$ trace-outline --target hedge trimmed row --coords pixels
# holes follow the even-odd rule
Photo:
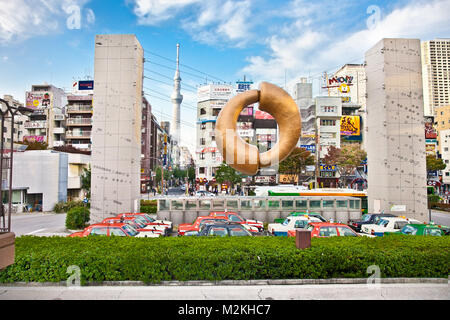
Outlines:
[[[369,276],[366,272],[368,266],[377,264],[380,268],[382,277],[432,277],[447,278],[449,273],[450,251],[450,237],[432,237],[408,236],[369,238],[312,238],[312,248],[304,250],[295,249],[295,238],[277,237],[246,237],[238,238],[174,237],[154,239],[150,238],[96,237],[79,238],[45,237],[24,236],[16,239],[16,257],[15,264],[0,272],[0,282],[53,282],[66,281],[69,275],[65,272],[70,265],[78,265],[81,270],[81,282],[120,281],[128,280],[155,283],[166,280],[211,280],[288,279],[335,278],[363,278]]]

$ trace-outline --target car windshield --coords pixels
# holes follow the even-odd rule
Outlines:
[[[151,215],[146,214],[144,215],[146,219],[150,222],[154,222],[156,220],[150,216]]]
[[[415,235],[417,232],[417,228],[414,227],[409,225],[405,225],[407,226],[404,226],[400,232],[403,234],[408,235]]]
[[[386,227],[388,225],[389,221],[387,220],[382,219],[376,224],[383,227]]]
[[[137,223],[141,223],[141,224],[145,225],[150,222],[144,217],[142,216],[135,216],[135,220]]]
[[[379,216],[375,216],[373,220],[374,222],[372,223],[377,224],[379,223],[377,222],[379,222],[381,218]]]
[[[363,222],[367,222],[370,221],[371,216],[368,214],[366,214],[362,216],[362,220]]]
[[[291,219],[286,218],[282,224],[286,226],[287,225],[289,224],[290,220]]]
[[[133,236],[137,235],[138,233],[138,231],[130,225],[129,224],[125,224],[122,228],[128,235]]]
[[[251,233],[248,231],[244,229],[240,228],[230,228],[229,230],[230,236],[251,236]]]

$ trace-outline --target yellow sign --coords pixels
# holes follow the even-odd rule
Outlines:
[[[360,135],[360,117],[358,116],[342,116],[341,118],[340,127],[340,131],[341,135],[347,135],[356,136]]]
[[[33,100],[33,106],[37,107],[37,105],[38,107],[40,103],[39,100]]]
[[[279,177],[279,183],[283,184],[288,184],[297,183],[298,181],[298,175],[296,174],[280,174]]]
[[[346,84],[344,83],[340,85],[338,89],[341,93],[349,93],[350,91],[350,87]]]

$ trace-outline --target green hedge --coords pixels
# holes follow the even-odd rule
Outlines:
[[[67,268],[71,265],[78,265],[81,270],[82,284],[88,282],[133,280],[149,283],[158,283],[163,280],[224,280],[320,278],[364,278],[369,276],[366,272],[368,265],[379,265],[382,277],[432,277],[447,278],[449,273],[450,251],[450,237],[432,237],[410,236],[370,238],[312,238],[312,248],[304,250],[295,249],[295,238],[279,237],[212,238],[197,237],[139,238],[103,237],[72,238],[23,236],[16,239],[16,257],[15,264],[0,272],[0,282],[10,282],[23,281],[27,282],[66,281],[68,277]]]
[[[65,225],[67,229],[83,229],[86,225],[86,221],[87,223],[90,219],[90,212],[88,208],[84,207],[74,207],[69,210],[66,216],[66,218]]]

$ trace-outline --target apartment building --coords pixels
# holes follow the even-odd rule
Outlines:
[[[421,42],[421,51],[422,73],[423,88],[424,112],[424,116],[433,116],[434,114],[435,108],[450,104],[450,39],[434,39],[436,40],[425,41]]]
[[[91,151],[91,138],[92,126],[93,104],[92,106],[93,97],[92,93],[87,95],[68,95],[67,98],[68,103],[66,110],[67,115],[66,124],[67,131],[66,132],[66,144],[74,147],[83,151]]]

